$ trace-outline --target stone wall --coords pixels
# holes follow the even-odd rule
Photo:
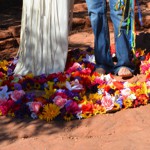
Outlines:
[[[0,0],[0,59],[4,59],[15,56],[18,50],[20,37],[21,18],[22,4],[22,0]]]

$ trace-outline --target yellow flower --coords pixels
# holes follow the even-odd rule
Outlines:
[[[53,104],[48,104],[46,105],[45,105],[43,109],[42,116],[38,116],[41,118],[47,121],[48,122],[52,120],[60,114],[60,109],[57,105]]]
[[[0,109],[0,116],[2,116],[2,111]]]
[[[88,100],[86,95],[83,96],[83,102],[82,100],[80,104],[87,104]]]
[[[78,62],[81,62],[83,58],[82,59],[82,55],[81,55],[78,60]]]
[[[132,101],[129,99],[124,99],[123,102],[124,107],[127,108],[128,108],[132,107]]]
[[[48,86],[49,89],[53,88],[54,82],[51,82],[49,81],[47,82]]]
[[[55,89],[49,90],[51,89],[45,89],[47,88],[44,89],[45,93],[43,96],[44,98],[49,99],[51,96],[56,90]]]
[[[41,87],[40,83],[36,82],[34,84],[34,89],[35,89],[39,90]]]
[[[101,106],[97,104],[94,104],[93,113],[95,115],[100,114]]]
[[[67,82],[57,82],[56,85],[57,86],[60,88],[65,87],[66,83]]]
[[[87,112],[83,114],[81,114],[82,118],[86,119],[92,117],[92,113]]]
[[[106,109],[102,106],[98,104],[94,104],[93,113],[94,115],[101,114],[105,114],[106,113]]]
[[[8,116],[15,117],[15,113],[11,112],[8,112]]]
[[[117,89],[115,92],[115,95],[119,95],[120,93],[119,89],[118,91]]]
[[[106,108],[102,106],[101,105],[100,114],[106,114]]]
[[[28,73],[26,76],[26,78],[33,78],[35,76],[31,73]]]
[[[47,84],[48,84],[48,88],[46,88],[44,89],[45,93],[45,95],[43,95],[44,98],[49,99],[51,95],[55,93],[56,89],[53,89],[54,83],[55,82],[52,82],[48,81]]]
[[[94,81],[96,77],[97,76],[92,75],[91,77],[91,81]]]
[[[91,94],[89,95],[89,99],[94,103],[97,101],[102,99],[102,95],[101,95],[97,93],[93,94]]]
[[[70,113],[66,113],[63,118],[64,118],[65,121],[69,121],[73,119],[74,118],[72,114]]]
[[[148,94],[148,90],[145,82],[139,84],[141,84],[141,87],[140,88],[136,90],[136,95],[139,96],[143,94],[147,94],[146,95]]]
[[[114,103],[114,107],[113,107],[112,111],[116,111],[120,110],[120,105],[118,103]]]
[[[0,64],[0,68],[1,68],[5,71],[9,70],[8,69],[7,65],[10,64],[5,60],[3,61],[1,61]]]

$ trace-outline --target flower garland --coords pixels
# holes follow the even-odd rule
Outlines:
[[[136,57],[138,58],[135,63],[140,64],[140,73],[146,74],[146,78],[145,82],[141,83],[133,83],[118,81],[110,74],[105,75],[101,75],[95,71],[95,59],[93,53],[94,53],[93,49],[89,48],[85,51],[76,49],[69,52],[65,71],[64,72],[49,74],[51,75],[43,75],[35,77],[31,74],[25,76],[13,75],[13,71],[16,64],[16,60],[4,61],[0,62],[0,116],[10,116],[19,118],[30,117],[34,119],[38,118],[43,120],[50,121],[56,119],[62,119],[68,121],[75,119],[81,119],[88,118],[95,115],[99,114],[103,114],[107,113],[114,112],[124,109],[137,107],[141,105],[147,105],[150,101],[150,52],[146,55],[140,48],[136,52]]]

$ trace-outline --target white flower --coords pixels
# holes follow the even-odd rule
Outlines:
[[[128,96],[129,99],[133,100],[137,99],[136,98],[135,94],[132,94]]]
[[[80,111],[80,112],[76,114],[76,116],[79,120],[83,118],[82,115],[82,111]]]
[[[127,96],[127,97],[131,95],[131,89],[130,88],[126,88],[121,90],[121,95],[126,96]]]
[[[111,78],[113,77],[109,74],[108,74],[104,76],[104,78],[107,83],[111,83],[112,82],[117,80],[113,78]]]
[[[150,86],[150,81],[147,81],[146,84],[149,88]]]
[[[104,90],[105,89],[98,89],[98,94],[101,95],[103,94]]]
[[[129,87],[131,83],[127,82],[124,82],[123,84],[124,88],[128,88]]]
[[[38,118],[37,114],[33,112],[32,111],[31,118],[36,119]]]
[[[79,82],[77,78],[76,80],[71,82],[71,83],[67,81],[66,82],[66,88],[71,91],[74,90],[79,90],[83,89],[83,87]]]
[[[83,61],[87,61],[93,63],[95,63],[95,56],[93,55],[89,56],[91,55],[86,54],[86,58],[83,58]]]

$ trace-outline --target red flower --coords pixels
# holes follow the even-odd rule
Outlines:
[[[111,86],[107,85],[104,87],[104,91],[108,92],[111,88],[109,87]]]
[[[10,100],[8,100],[8,101],[4,103],[1,105],[0,106],[0,111],[2,114],[3,115],[7,115],[8,112],[14,104],[14,101]]]
[[[72,77],[75,77],[73,78],[80,76],[81,73],[78,71],[76,71],[72,73]]]
[[[66,75],[62,73],[58,75],[58,78],[59,82],[65,82],[66,80]]]
[[[3,72],[0,72],[0,78],[1,80],[4,76]]]
[[[89,63],[87,64],[87,68],[88,68],[93,71],[95,68],[95,66],[93,64]]]
[[[81,73],[82,74],[86,75],[90,75],[91,73],[91,69],[90,68],[86,68],[82,70]]]
[[[115,87],[119,90],[123,89],[124,87],[122,83],[118,81],[114,81],[113,83]]]
[[[89,112],[87,113],[91,113],[92,115],[93,111],[93,104],[89,103],[88,104],[82,105],[82,112],[83,114]]]

